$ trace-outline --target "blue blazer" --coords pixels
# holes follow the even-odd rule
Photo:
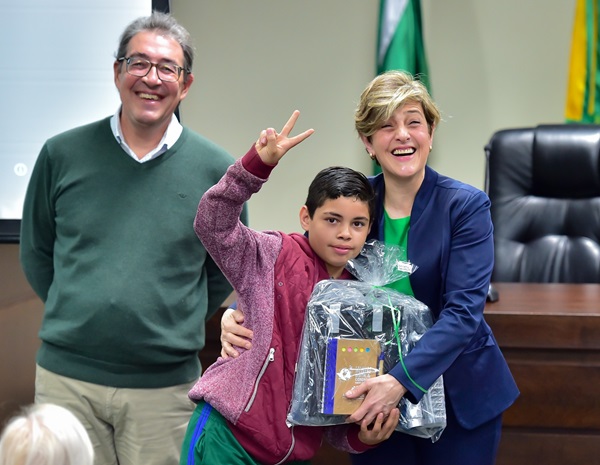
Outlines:
[[[411,213],[407,249],[408,259],[419,268],[409,277],[416,298],[429,306],[434,316],[434,323],[404,360],[408,376],[400,363],[389,372],[409,391],[405,396],[414,403],[424,394],[409,378],[427,390],[440,375],[444,374],[445,392],[460,424],[465,428],[472,429],[497,416],[510,406],[519,395],[519,391],[483,313],[494,261],[493,236],[489,199],[485,193],[473,187],[439,174],[427,166],[423,183],[418,192]],[[383,175],[370,178],[377,195],[377,212],[369,237],[383,240],[383,202],[385,190]]]

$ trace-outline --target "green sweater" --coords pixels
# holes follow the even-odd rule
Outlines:
[[[165,153],[156,159],[140,164],[124,152],[115,139],[107,119],[65,132],[48,140],[42,149],[32,174],[25,201],[21,235],[21,264],[30,284],[46,305],[40,335],[42,343],[36,359],[39,365],[60,375],[107,386],[137,388],[165,387],[192,381],[200,375],[199,353],[205,342],[205,322],[231,292],[231,288],[194,233],[193,225],[198,203],[204,192],[219,180],[233,159],[226,151],[185,127],[177,142]]]

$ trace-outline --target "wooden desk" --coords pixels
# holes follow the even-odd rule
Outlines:
[[[504,416],[504,431],[497,465],[516,465],[538,463],[546,465],[595,464],[600,462],[600,285],[594,284],[576,285],[565,284],[496,283],[500,301],[486,305],[485,317],[492,328],[522,394]]]
[[[492,328],[522,394],[504,416],[504,428],[497,465],[565,465],[600,464],[600,285],[494,283],[499,295],[499,301],[486,304],[485,317]],[[207,328],[207,346],[203,352],[205,363],[214,360],[220,349],[218,315]],[[313,461],[313,465],[337,464],[345,465],[350,463],[347,455],[325,445]]]

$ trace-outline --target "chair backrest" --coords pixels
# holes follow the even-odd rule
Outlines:
[[[600,125],[561,124],[502,130],[495,133],[485,148],[487,158],[486,189],[490,198],[495,241],[495,264],[492,282],[537,282],[600,283]]]

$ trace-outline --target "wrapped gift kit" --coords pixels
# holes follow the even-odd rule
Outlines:
[[[357,259],[350,262],[348,268],[360,281],[324,280],[316,285],[308,304],[288,421],[292,424],[309,425],[331,425],[344,423],[346,418],[357,409],[363,399],[348,399],[343,395],[351,388],[370,378],[386,373],[405,357],[433,323],[430,309],[415,298],[382,286],[407,276],[417,267],[399,259],[399,248],[374,241],[367,244]],[[417,405],[403,398],[399,405],[401,415],[397,430],[436,441],[445,427],[446,421],[443,381],[441,376],[428,390]]]

